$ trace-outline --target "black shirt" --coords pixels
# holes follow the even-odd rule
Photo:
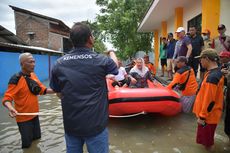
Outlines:
[[[204,47],[204,42],[202,37],[199,35],[194,36],[196,37],[190,37],[192,46],[192,55],[193,57],[198,56],[200,55],[202,48],[203,45]]]

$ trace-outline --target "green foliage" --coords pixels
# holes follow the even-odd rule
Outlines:
[[[99,27],[101,31],[105,31],[102,36],[105,40],[109,40],[114,46],[114,47],[118,49],[118,56],[123,59],[131,58],[137,51],[143,51],[148,52],[151,48],[151,44],[150,42],[152,38],[152,33],[138,33],[137,31],[138,25],[141,21],[144,15],[150,4],[151,0],[97,0],[96,2],[101,8],[100,13],[97,17],[97,22]]]

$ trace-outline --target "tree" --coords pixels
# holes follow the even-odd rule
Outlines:
[[[123,59],[131,58],[137,51],[143,51],[147,52],[151,49],[151,45],[152,33],[138,33],[137,31],[138,25],[144,15],[145,12],[150,4],[151,0],[97,0],[96,3],[101,7],[100,14],[97,15],[97,21],[100,29],[105,32],[103,35],[104,39],[108,39],[114,46],[114,47],[118,49],[118,56]]]

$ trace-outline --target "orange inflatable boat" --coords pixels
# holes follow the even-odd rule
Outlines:
[[[179,95],[173,91],[168,89],[161,84],[160,82],[156,81],[154,83],[150,82],[148,82],[149,86],[149,88],[125,88],[121,87],[119,88],[115,88],[111,85],[112,81],[111,80],[107,80],[108,89],[109,91],[108,95],[109,99],[109,109],[110,117],[123,116],[135,114],[155,113],[159,113],[168,116],[175,115],[180,112],[181,112],[181,104],[179,101]]]

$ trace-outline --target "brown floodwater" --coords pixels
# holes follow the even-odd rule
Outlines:
[[[195,143],[196,129],[196,118],[191,114],[184,114],[183,113],[170,117],[162,116],[158,114],[150,114],[127,118],[110,118],[109,125],[108,124],[109,129],[110,153],[206,153],[203,147]],[[40,112],[48,113],[50,115],[40,116],[40,120],[42,133],[42,137],[40,140],[34,141],[30,148],[22,150],[20,136],[15,120],[8,116],[8,112],[2,105],[0,108],[0,153],[62,153],[66,152],[65,145],[63,125],[60,101],[55,95],[47,95],[39,97],[40,108]],[[216,153],[230,153],[230,146],[227,138],[223,131],[223,120],[218,126],[216,131],[215,138]],[[85,148],[85,153],[87,152]]]

